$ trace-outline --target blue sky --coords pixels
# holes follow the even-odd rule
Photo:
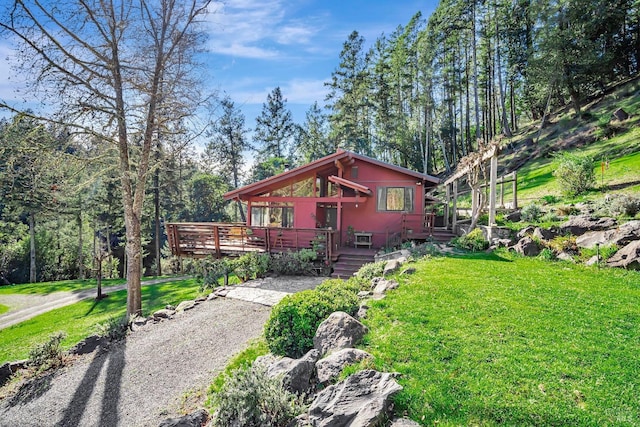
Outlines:
[[[352,31],[356,30],[365,38],[367,47],[381,35],[391,33],[400,25],[405,25],[419,10],[427,18],[439,3],[435,0],[422,1],[412,0],[323,0],[224,0],[211,3],[211,12],[206,18],[206,28],[209,38],[205,60],[208,90],[228,94],[245,115],[247,128],[252,129],[268,94],[279,85],[296,122],[303,124],[306,112],[315,100],[322,106],[327,90],[324,85],[338,65],[343,43]],[[31,100],[27,92],[15,93],[19,77],[13,76],[8,59],[13,53],[7,43],[0,40],[0,98],[10,102],[19,99]]]
[[[226,92],[245,114],[247,127],[255,128],[255,117],[259,115],[267,95],[279,85],[296,122],[303,123],[306,111],[316,100],[322,106],[327,91],[324,85],[338,65],[343,43],[352,31],[356,30],[365,38],[367,45],[371,44],[383,33],[388,34],[394,31],[398,25],[405,25],[416,12],[420,11],[427,18],[437,6],[438,1],[397,0],[339,0],[225,0],[223,4],[216,2],[212,8],[213,13],[208,17],[210,38],[209,42],[208,71],[212,88]]]

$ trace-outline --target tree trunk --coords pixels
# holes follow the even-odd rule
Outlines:
[[[83,229],[82,212],[80,209],[77,214],[78,238],[78,261],[77,259],[78,265],[78,276],[81,280],[85,278],[84,264],[83,251]]]
[[[510,138],[512,134],[509,123],[507,118],[507,114],[505,104],[505,91],[503,87],[502,80],[502,69],[501,65],[500,44],[500,36],[499,29],[497,12],[497,6],[494,5],[496,9],[494,9],[495,16],[496,42],[496,64],[498,79],[499,91],[502,125],[505,135]]]
[[[32,211],[29,215],[29,224],[30,246],[30,283],[35,283],[37,278],[36,269],[36,256],[35,233],[35,217]]]
[[[160,224],[160,211],[159,188],[159,167],[157,167],[154,176],[154,209],[155,231],[155,248],[156,270],[156,276],[162,276],[161,261],[161,240],[162,232]]]
[[[476,28],[476,0],[472,0],[472,44],[473,75],[474,95],[475,112],[476,128],[476,138],[477,140],[481,139],[480,118],[480,110],[478,90],[478,76],[477,53]]]
[[[96,262],[97,266],[96,271],[96,275],[97,291],[96,300],[101,300],[103,296],[102,291],[102,267],[103,255],[102,253],[96,256]]]

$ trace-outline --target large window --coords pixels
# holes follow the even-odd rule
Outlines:
[[[251,223],[253,226],[264,227],[274,227],[293,228],[293,207],[280,205],[273,205],[255,206],[255,205],[251,207]]]
[[[414,210],[414,187],[379,187],[377,190],[377,211],[390,211],[394,212],[398,211],[411,212]]]

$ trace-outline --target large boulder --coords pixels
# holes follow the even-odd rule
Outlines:
[[[534,233],[536,227],[530,225],[522,229],[517,233],[516,238],[519,240],[525,237],[530,236]]]
[[[208,412],[204,409],[200,409],[190,414],[186,415],[182,417],[166,419],[159,424],[159,427],[202,427],[207,421],[209,417]]]
[[[521,221],[522,217],[521,211],[518,210],[505,215],[504,219],[511,222],[517,222]]]
[[[313,339],[314,348],[320,351],[321,355],[337,350],[354,347],[368,331],[366,327],[360,322],[345,312],[334,312],[324,321],[319,326]]]
[[[610,243],[615,244],[619,246],[623,246],[633,241],[640,240],[640,220],[634,220],[621,225],[616,231],[615,235],[612,236]]]
[[[329,356],[320,360],[316,363],[316,368],[318,380],[319,383],[326,383],[338,377],[344,368],[346,366],[367,359],[372,359],[373,356],[362,350],[351,348],[346,348],[330,354]]]
[[[316,349],[312,349],[300,359],[293,359],[286,357],[277,360],[268,366],[266,374],[270,377],[282,377],[283,385],[286,389],[294,393],[301,394],[308,392],[311,386],[311,381],[315,372],[315,365],[320,356],[320,352]]]
[[[606,230],[614,227],[617,225],[617,221],[613,218],[606,217],[598,218],[585,215],[572,217],[567,221],[560,225],[560,233],[565,234],[569,233],[578,236],[584,235],[587,231],[593,231]]]
[[[393,280],[389,280],[382,278],[374,278],[371,282],[374,294],[383,294],[390,290],[395,289],[399,286],[397,282]]]
[[[557,236],[557,232],[555,230],[549,229],[545,229],[540,227],[536,227],[533,233],[533,237],[537,238],[541,240],[549,241],[553,239]]]
[[[521,238],[516,245],[512,246],[511,249],[520,254],[526,256],[533,257],[539,255],[541,251],[541,249],[537,243],[529,236]]]
[[[606,262],[609,267],[620,267],[628,269],[639,270],[640,268],[640,240],[636,240],[628,244],[617,252]]]
[[[392,374],[379,372],[371,370],[364,370],[353,375],[339,383],[328,387],[318,394],[309,408],[309,420],[311,425],[315,427],[368,427],[380,424],[387,417],[392,395],[403,389],[395,380]]]
[[[581,235],[576,238],[576,245],[581,248],[593,248],[597,245],[606,245],[612,238],[616,234],[616,230],[603,230],[599,231],[589,231]]]

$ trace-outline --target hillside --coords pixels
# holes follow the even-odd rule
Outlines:
[[[541,130],[538,122],[523,126],[513,138],[504,140],[504,148],[500,160],[501,174],[518,171],[518,200],[520,206],[539,201],[546,196],[546,202],[553,201],[557,204],[591,200],[595,201],[611,194],[640,194],[640,130],[637,126],[640,121],[640,81],[636,78],[612,88],[606,95],[595,97],[583,110],[583,117],[577,118],[568,107],[549,115],[547,125]],[[563,192],[553,174],[555,167],[554,156],[561,151],[565,151],[592,157],[597,180],[596,186],[587,194],[574,199],[563,198]],[[623,121],[616,120],[612,114],[620,107],[631,117]],[[604,161],[605,168],[600,167]]]

